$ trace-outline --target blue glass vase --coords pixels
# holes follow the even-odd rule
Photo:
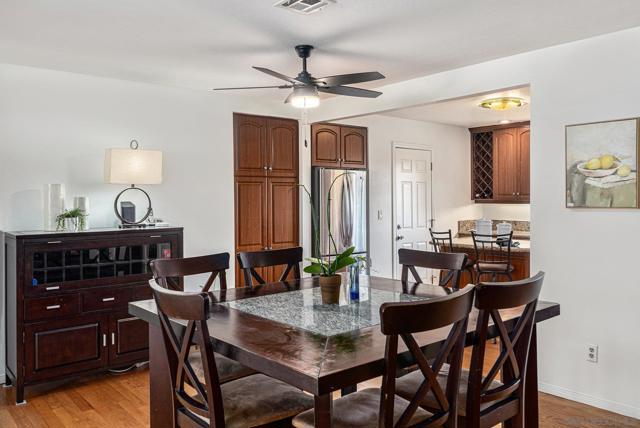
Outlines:
[[[359,301],[360,295],[359,279],[360,269],[360,263],[359,261],[354,264],[350,266],[350,301]]]

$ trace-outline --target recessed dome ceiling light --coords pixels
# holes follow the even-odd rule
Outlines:
[[[488,109],[501,111],[510,109],[516,107],[520,107],[526,104],[524,99],[516,97],[502,97],[498,98],[488,99],[481,102],[479,106]]]

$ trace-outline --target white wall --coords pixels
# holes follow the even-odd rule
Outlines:
[[[90,198],[92,227],[114,226],[113,199],[122,186],[103,184],[103,161],[105,149],[111,147],[127,147],[132,138],[138,139],[142,148],[164,150],[164,181],[162,185],[145,186],[151,195],[156,216],[184,227],[186,256],[225,251],[233,253],[234,243],[233,215],[234,205],[232,130],[232,111],[292,117],[298,112],[279,103],[261,105],[259,97],[237,97],[209,92],[186,90],[13,65],[0,64],[0,191],[0,231],[42,229],[41,192],[44,183],[65,183],[68,204],[74,195],[84,195]],[[4,358],[4,328],[0,329],[0,359]],[[301,158],[309,159],[309,150],[301,146]],[[0,383],[3,379],[4,365],[0,360]],[[231,285],[234,269],[229,271]],[[4,304],[0,310],[4,321]]]
[[[421,145],[432,151],[433,171],[433,198],[435,225],[437,229],[451,229],[457,232],[457,221],[462,219],[476,218],[475,209],[469,198],[469,161],[470,155],[468,130],[459,127],[378,115],[343,120],[343,123],[368,127],[370,191],[369,211],[370,223],[370,247],[373,274],[392,278],[393,270],[392,179],[392,143],[407,143]],[[382,209],[383,219],[378,221],[377,211]]]
[[[532,273],[539,269],[547,271],[542,298],[561,303],[561,316],[543,323],[539,330],[539,363],[541,388],[549,392],[640,418],[639,370],[640,346],[637,329],[640,324],[640,282],[638,278],[638,239],[640,235],[640,210],[581,210],[565,208],[564,126],[570,124],[640,116],[640,27],[628,30],[501,59],[383,87],[383,96],[366,102],[344,99],[327,101],[314,113],[313,120],[329,120],[367,114],[527,84],[531,84],[531,169]],[[601,360],[596,364],[586,362],[586,344],[599,344]]]

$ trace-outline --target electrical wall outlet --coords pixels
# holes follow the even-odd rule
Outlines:
[[[383,218],[383,212],[382,210],[378,210],[377,212],[377,216],[378,220],[382,220]]]
[[[599,362],[598,361],[598,345],[593,344],[589,344],[588,346],[587,344],[587,361],[595,363]]]

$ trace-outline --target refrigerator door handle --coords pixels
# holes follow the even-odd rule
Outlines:
[[[349,175],[345,175],[343,181],[343,188],[342,221],[342,240],[343,248],[347,248],[353,245],[353,223],[354,207],[352,177]]]

